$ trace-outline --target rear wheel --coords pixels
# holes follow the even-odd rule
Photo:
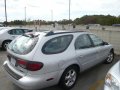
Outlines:
[[[112,50],[108,55],[108,56],[105,62],[106,63],[108,64],[113,62],[114,58],[114,52]]]
[[[7,48],[7,47],[11,41],[4,41],[2,45],[2,47],[5,51]]]
[[[66,69],[62,76],[60,81],[60,85],[63,89],[68,90],[72,88],[75,84],[77,79],[78,73],[77,68],[75,67],[70,67]]]

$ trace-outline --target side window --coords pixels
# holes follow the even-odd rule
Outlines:
[[[81,35],[76,39],[75,44],[75,49],[81,49],[88,48],[92,47],[92,44],[88,36],[89,35],[84,34],[86,35]]]
[[[20,35],[24,34],[24,31],[21,29],[16,29],[16,35]]]
[[[43,47],[42,50],[43,53],[46,54],[54,54],[59,53],[65,51],[71,42],[73,37],[72,35],[63,35],[65,36],[60,36],[52,39],[46,42]]]
[[[11,29],[13,30],[8,31],[9,34],[14,35],[15,35],[16,32],[15,29]]]
[[[7,32],[10,34],[12,34],[12,30],[11,30]]]
[[[92,40],[94,45],[97,46],[99,46],[103,44],[103,40],[98,37],[98,36],[91,34],[89,35]]]
[[[13,29],[7,32],[10,34],[13,35],[21,35],[25,32],[21,29]]]
[[[23,28],[24,32],[24,33],[31,32],[32,32],[32,30],[24,29]]]

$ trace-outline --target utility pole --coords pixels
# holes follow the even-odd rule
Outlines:
[[[7,15],[6,4],[6,0],[4,0],[5,8],[5,24],[7,27]]]
[[[71,0],[69,0],[69,30],[70,28],[70,16],[71,12],[70,14],[71,8]]]
[[[71,0],[69,0],[69,20],[70,22],[70,17],[71,5]]]
[[[24,9],[25,9],[25,24],[26,22],[26,5]]]
[[[51,10],[51,21],[53,21],[53,10]]]

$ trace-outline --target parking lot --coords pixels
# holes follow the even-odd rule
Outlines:
[[[104,80],[106,74],[111,67],[119,60],[120,56],[116,55],[115,58],[114,62],[111,64],[100,64],[80,74],[77,82],[75,86],[72,90],[103,90]],[[0,90],[24,90],[20,88],[15,85],[10,81],[6,77],[3,70],[2,65],[6,58],[7,58],[6,55],[7,54],[6,51],[4,51],[0,49]],[[61,90],[58,86],[55,86],[48,88],[42,90]]]
[[[81,1],[79,0],[19,0],[0,0],[0,12],[1,10],[0,19],[0,90],[25,90],[21,88],[32,89],[45,87],[47,88],[39,89],[40,90],[93,90],[109,90],[113,89],[117,90],[120,89],[120,78],[119,76],[120,68],[117,62],[120,61],[120,16],[118,8],[120,7],[119,0],[92,0],[94,1],[86,0]],[[60,81],[61,88],[56,85]],[[7,73],[11,75],[7,77]],[[113,66],[116,64],[118,67]],[[79,74],[80,71],[84,71],[82,72]],[[105,89],[103,88],[105,84]],[[50,85],[51,87],[46,87]],[[8,50],[8,54],[6,50]],[[8,79],[11,78],[11,80]]]

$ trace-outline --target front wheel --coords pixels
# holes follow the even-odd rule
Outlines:
[[[70,89],[75,85],[77,78],[78,75],[77,70],[75,67],[70,67],[68,68],[67,68],[63,74],[61,79],[60,84],[63,89],[68,90]]]
[[[114,58],[114,52],[111,51],[108,55],[108,56],[105,62],[106,63],[108,64],[113,62]]]
[[[11,41],[5,41],[4,43],[3,41],[2,47],[5,51],[7,49],[7,47]]]

